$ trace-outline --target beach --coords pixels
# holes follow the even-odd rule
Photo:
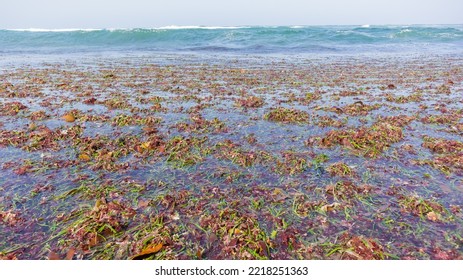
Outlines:
[[[42,59],[32,63],[6,61],[0,73],[0,259],[390,259],[462,259],[463,143],[463,102],[463,56],[453,54],[318,56],[305,55],[243,56],[163,55],[106,56],[61,60]]]

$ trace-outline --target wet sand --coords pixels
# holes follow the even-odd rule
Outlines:
[[[161,63],[144,59],[97,59],[89,64],[72,61],[6,67],[0,74],[0,259],[37,259],[58,258],[89,259],[456,259],[462,259],[463,153],[463,58],[436,56],[428,57],[297,59],[227,59],[204,63],[179,59]]]

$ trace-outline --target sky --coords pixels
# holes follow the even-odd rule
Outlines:
[[[200,25],[207,26],[288,25],[326,25],[401,24],[463,24],[463,0],[316,0],[192,0],[188,1],[178,0],[2,0],[0,22],[0,29],[23,28],[139,28],[159,27],[175,25],[182,26],[193,26]]]

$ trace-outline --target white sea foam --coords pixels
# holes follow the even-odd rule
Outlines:
[[[75,28],[57,29],[51,29],[33,28],[29,28],[25,29],[6,29],[10,31],[27,32],[77,32],[79,31],[84,32],[99,31],[104,29],[94,29],[90,28],[86,29]]]
[[[370,25],[369,24],[365,24],[360,26],[363,28],[370,28]]]
[[[109,32],[122,31],[130,31],[128,32],[135,30],[134,28],[106,28],[101,30],[111,31]]]
[[[399,32],[399,34],[408,33],[408,32],[412,32],[412,30],[407,28],[408,29],[404,29]]]

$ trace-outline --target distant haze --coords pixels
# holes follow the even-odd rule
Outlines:
[[[118,0],[3,0],[1,6],[0,29],[25,28],[127,28],[142,27],[147,28],[174,25],[234,26],[253,25],[326,25],[401,24],[463,24],[463,0],[340,0],[286,0],[282,1],[272,0],[231,0],[227,1],[201,0],[194,1],[166,0],[132,0],[128,1]]]

